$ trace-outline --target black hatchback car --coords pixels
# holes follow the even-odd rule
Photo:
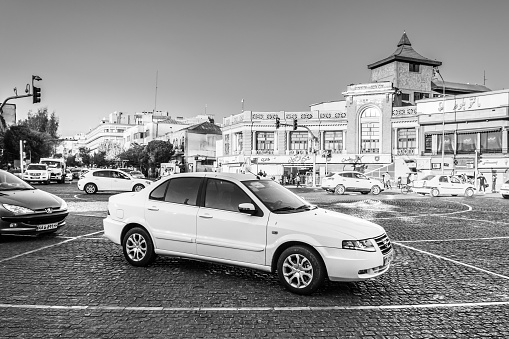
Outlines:
[[[19,178],[4,170],[0,170],[0,235],[11,234],[38,234],[55,232],[66,224],[65,220],[68,215],[67,203],[62,199],[52,194],[35,188]]]

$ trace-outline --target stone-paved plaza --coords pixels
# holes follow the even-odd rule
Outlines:
[[[321,207],[361,217],[382,225],[393,242],[396,256],[390,271],[377,279],[354,283],[327,282],[312,296],[301,296],[290,293],[279,284],[276,276],[262,272],[178,258],[159,257],[153,265],[142,269],[130,266],[123,257],[121,248],[102,237],[102,219],[106,214],[106,203],[110,194],[85,195],[77,189],[75,184],[40,186],[68,201],[71,212],[67,226],[55,236],[37,237],[5,236],[0,239],[0,338],[189,338],[274,337],[382,338],[509,338],[506,320],[509,316],[509,260],[507,254],[509,234],[509,202],[496,193],[472,197],[422,197],[411,194],[404,195],[395,189],[377,196],[354,194],[339,196],[326,193],[318,188],[289,188],[309,201]]]

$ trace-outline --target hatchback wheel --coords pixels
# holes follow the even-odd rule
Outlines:
[[[339,195],[343,195],[345,192],[345,187],[342,185],[337,185],[334,190],[334,193]]]
[[[437,188],[433,188],[431,191],[431,196],[436,197],[440,194],[439,190]]]
[[[474,192],[472,188],[467,188],[465,191],[465,196],[468,197],[472,197],[474,194]]]
[[[142,190],[143,188],[144,190],[144,186],[141,184],[137,184],[133,187],[133,191],[136,192],[138,192]]]
[[[313,249],[302,246],[292,246],[285,250],[278,259],[277,266],[278,276],[281,283],[290,291],[297,294],[307,295],[312,293],[322,285],[326,274],[326,269],[320,257]]]
[[[88,194],[93,194],[97,192],[97,187],[96,185],[92,183],[89,183],[84,186],[84,191]]]
[[[379,186],[376,185],[371,188],[371,192],[373,195],[377,195],[380,194],[381,190]]]
[[[135,227],[127,232],[123,238],[122,245],[124,256],[129,263],[134,266],[146,266],[153,262],[156,256],[154,251],[154,247],[152,242],[150,236],[147,231],[139,227]]]

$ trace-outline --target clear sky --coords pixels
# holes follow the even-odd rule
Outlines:
[[[87,132],[112,112],[169,111],[171,116],[192,117],[203,113],[214,114],[219,123],[223,117],[241,112],[243,98],[245,110],[262,111],[308,111],[311,104],[342,99],[348,84],[370,82],[370,73],[366,66],[392,54],[405,30],[414,49],[425,57],[442,61],[441,73],[446,81],[483,84],[486,71],[486,85],[493,90],[509,88],[508,66],[509,0],[189,0],[0,0],[0,41],[2,45],[0,56],[0,97],[2,101],[13,94],[14,86],[22,95],[33,74],[41,76],[42,102],[34,105],[29,97],[8,102],[17,104],[18,119],[25,119],[28,111],[44,107],[58,116],[60,121],[59,135],[70,136],[80,132]]]

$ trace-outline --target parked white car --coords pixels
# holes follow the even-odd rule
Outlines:
[[[85,173],[78,181],[78,188],[84,191],[88,194],[93,194],[99,191],[132,191],[136,192],[140,191],[152,183],[151,181],[143,179],[137,179],[122,171],[114,169],[98,169],[94,170],[91,170]]]
[[[32,164],[28,164],[22,176],[23,180],[29,183],[36,182],[40,183],[49,184],[50,182],[50,172],[47,165],[43,164],[34,163]]]
[[[360,281],[373,278],[387,272],[394,254],[391,242],[382,227],[367,220],[319,208],[310,204],[273,180],[264,178],[258,179],[255,175],[208,172],[194,172],[162,177],[154,186],[137,193],[124,193],[111,196],[108,203],[108,216],[103,221],[105,237],[122,247],[125,259],[134,266],[147,266],[159,255],[170,255],[245,267],[277,273],[280,281],[288,290],[300,294],[310,294],[320,286],[327,275],[331,281]]]
[[[359,192],[363,194],[367,194],[371,192],[372,194],[377,195],[381,193],[384,189],[383,183],[379,180],[372,178],[370,178],[359,172],[353,171],[343,171],[341,172],[332,172],[322,179],[321,186],[326,191],[341,195],[347,192]]]
[[[468,182],[463,183],[458,177],[447,175],[428,175],[419,180],[412,181],[412,191],[421,195],[428,194],[434,197],[445,195],[453,195],[451,196],[463,195],[469,197],[474,195],[476,189],[474,185]]]
[[[508,199],[509,199],[509,180],[508,180],[501,186],[500,191],[500,192],[503,198]]]

